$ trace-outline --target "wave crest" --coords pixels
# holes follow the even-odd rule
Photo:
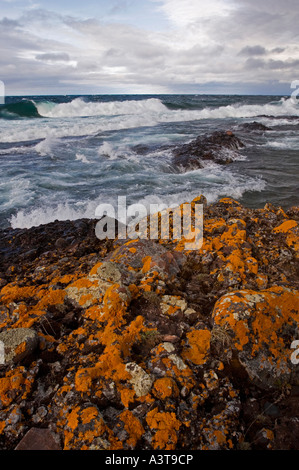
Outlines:
[[[16,119],[27,118],[40,118],[41,116],[38,110],[36,105],[33,101],[25,99],[21,101],[16,103],[11,103],[0,107],[0,119],[12,120]]]
[[[110,116],[128,114],[142,114],[148,112],[158,113],[167,111],[167,109],[158,98],[152,98],[144,100],[110,101],[112,102],[87,102],[80,98],[76,98],[70,102],[57,104],[54,107],[44,103],[37,104],[37,108],[41,116],[45,117],[56,118],[84,117],[93,116]]]

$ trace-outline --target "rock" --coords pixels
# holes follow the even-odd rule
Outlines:
[[[62,249],[66,247],[68,245],[67,241],[63,238],[58,238],[55,243],[55,245],[58,249]]]
[[[179,341],[179,337],[174,335],[166,335],[162,338],[164,342],[173,343],[175,343]]]
[[[239,126],[240,129],[243,129],[249,131],[267,131],[272,129],[266,126],[261,123],[254,121],[255,122],[245,123]]]
[[[240,412],[240,401],[236,399],[228,403],[223,410],[210,418],[209,416],[205,417],[200,425],[201,430],[200,437],[200,450],[229,450],[233,448],[233,440],[238,440],[240,438],[240,434],[235,432],[237,421],[238,423]]]
[[[264,389],[279,388],[288,383],[296,383],[299,377],[299,367],[291,363],[291,342],[299,336],[299,324],[298,320],[299,310],[298,297],[299,299],[299,291],[281,287],[273,287],[267,290],[258,292],[247,290],[234,291],[222,297],[216,304],[212,316],[215,325],[224,329],[232,341],[232,346],[235,350],[241,363],[254,383]]]
[[[186,171],[198,168],[202,168],[205,161],[212,161],[219,164],[224,164],[231,163],[233,159],[231,151],[237,151],[245,145],[230,131],[227,132],[216,132],[209,136],[199,137],[193,141],[175,148],[173,151],[174,156],[173,160],[173,164],[177,167]]]
[[[139,366],[135,363],[128,363],[126,366],[126,370],[130,373],[131,377],[129,381],[132,385],[135,391],[137,397],[142,397],[147,395],[151,388],[153,383],[153,381],[149,375]]]
[[[35,428],[31,428],[25,435],[18,445],[16,446],[14,450],[44,450],[42,451],[49,450],[61,450],[61,447],[58,442],[58,438],[48,429]]]
[[[281,415],[280,409],[274,404],[267,402],[266,402],[264,406],[264,411],[265,415],[272,417],[277,418]]]
[[[2,341],[4,345],[5,357],[5,364],[21,362],[23,360],[34,351],[38,344],[38,337],[37,333],[33,330],[29,328],[15,328],[13,329],[9,329],[1,333],[0,334],[0,341]]]
[[[261,450],[268,450],[273,449],[274,439],[274,434],[272,430],[265,428],[264,428],[260,430],[256,433],[255,440],[257,447]]]

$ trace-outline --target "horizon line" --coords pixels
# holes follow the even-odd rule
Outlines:
[[[289,96],[288,94],[274,93],[267,94],[265,93],[203,93],[72,93],[68,94],[60,93],[51,94],[45,93],[47,94],[24,94],[6,95],[6,98],[23,97],[30,97],[34,96],[38,97],[49,96],[280,96],[282,97]]]

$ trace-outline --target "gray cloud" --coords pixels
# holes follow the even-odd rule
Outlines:
[[[267,52],[265,48],[261,46],[257,45],[255,46],[247,46],[242,49],[239,53],[239,55],[252,56],[256,56],[265,55]]]
[[[279,54],[284,52],[285,50],[286,49],[281,47],[277,47],[273,49],[272,48],[271,53],[276,53],[274,54],[278,53]]]
[[[73,90],[107,92],[178,92],[195,92],[200,89],[229,90],[266,89],[269,83],[284,84],[285,88],[296,78],[299,60],[299,51],[297,47],[298,13],[283,7],[280,2],[240,0],[237,7],[224,16],[211,15],[208,19],[188,13],[191,22],[160,31],[147,30],[125,24],[104,23],[94,18],[78,18],[40,9],[28,11],[16,20],[4,18],[0,21],[0,40],[2,51],[0,59],[1,80],[5,81],[8,92],[46,93],[50,90],[65,92]],[[119,1],[110,7],[118,9],[126,8],[128,2]],[[286,5],[295,9],[296,1],[286,0]],[[170,7],[172,0],[167,0]]]
[[[109,9],[109,14],[112,15],[116,14],[120,12],[124,12],[125,11],[131,6],[132,2],[127,0],[117,0],[112,6],[110,10]]]
[[[65,53],[41,53],[43,54],[38,54],[35,56],[36,60],[47,61],[62,61],[66,62],[70,61],[70,57],[69,54]]]

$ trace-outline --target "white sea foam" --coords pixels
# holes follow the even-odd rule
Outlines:
[[[295,150],[299,149],[299,142],[298,138],[299,137],[295,138],[288,137],[288,138],[280,140],[277,140],[269,141],[261,146],[266,147],[268,147],[276,149]]]
[[[4,212],[6,210],[13,209],[19,206],[19,207],[23,205],[25,200],[29,204],[33,201],[34,195],[34,191],[29,180],[27,180],[23,177],[19,176],[15,176],[15,177],[3,180],[1,181],[0,186],[1,190],[6,197],[6,201],[2,203],[1,208]]]
[[[175,193],[168,192],[164,195],[165,187],[165,176],[161,175],[157,176],[155,195],[150,194],[140,197],[138,188],[135,188],[136,192],[134,197],[134,191],[133,187],[130,197],[130,204],[143,204],[149,212],[150,204],[165,204],[170,207],[190,202],[201,193],[206,197],[209,203],[212,203],[221,197],[228,196],[238,200],[248,191],[255,191],[259,192],[264,190],[266,186],[266,182],[261,178],[254,178],[232,172],[228,169],[212,163],[204,168],[182,174],[173,175],[174,180],[169,181],[170,185],[174,184],[177,189]],[[28,228],[52,222],[56,220],[75,220],[81,218],[95,218],[95,210],[99,203],[109,203],[113,205],[115,209],[115,214],[117,219],[117,195],[113,192],[108,192],[98,197],[96,200],[87,200],[80,202],[71,202],[46,204],[46,202],[40,204],[40,206],[19,211],[11,217],[10,221],[12,228]]]
[[[86,201],[85,203],[73,204],[67,202],[51,206],[45,205],[31,209],[18,211],[16,215],[12,215],[10,219],[11,227],[14,228],[30,228],[34,226],[38,226],[42,224],[46,224],[57,220],[61,221],[66,220],[74,220],[82,218],[94,218],[95,210],[97,203]]]
[[[128,146],[124,144],[114,144],[110,142],[106,141],[104,141],[102,145],[99,147],[98,151],[98,155],[103,156],[111,160],[123,159],[137,163],[139,160],[138,155]]]
[[[0,156],[3,155],[8,155],[13,156],[15,155],[26,154],[30,151],[30,147],[26,146],[17,146],[15,147],[10,147],[6,149],[0,149]]]
[[[34,149],[42,156],[48,155],[53,156],[54,149],[55,145],[59,144],[59,140],[53,136],[49,135],[43,140],[37,144],[35,145]]]
[[[113,146],[110,142],[104,141],[102,145],[100,146],[98,150],[98,154],[101,155],[108,157],[111,160],[115,160],[119,157],[119,153]]]
[[[89,164],[91,163],[84,154],[80,153],[77,153],[76,155],[76,159],[77,161],[81,161],[82,163]]]

